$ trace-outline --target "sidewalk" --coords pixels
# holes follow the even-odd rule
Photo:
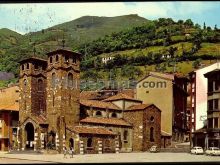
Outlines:
[[[71,159],[69,154],[65,159],[63,154],[52,154],[54,155],[48,154],[20,154],[22,153],[16,154],[10,154],[0,153],[0,158],[14,159],[18,159],[17,163],[20,160],[31,160],[36,162],[36,161],[48,163],[110,163],[131,162],[218,162],[220,161],[220,157],[218,156],[195,155],[194,155],[187,153],[164,153],[166,152],[155,153],[143,152],[137,153],[131,152],[133,153],[120,153],[118,154],[114,153],[96,154],[74,155]]]

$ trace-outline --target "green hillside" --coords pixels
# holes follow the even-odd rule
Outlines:
[[[1,39],[0,46],[0,71],[12,72],[18,77],[18,61],[33,56],[33,51],[35,47],[35,56],[46,58],[45,54],[49,51],[53,50],[62,45],[63,37],[65,40],[65,46],[71,48],[75,51],[82,53],[83,57],[81,63],[81,75],[82,79],[113,79],[118,80],[139,79],[152,70],[163,72],[170,72],[177,71],[186,74],[196,68],[215,62],[219,55],[220,45],[220,31],[217,26],[213,29],[210,27],[202,27],[198,24],[194,24],[190,19],[174,21],[170,18],[160,18],[157,20],[148,20],[137,15],[129,15],[113,17],[107,17],[85,16],[72,21],[57,25],[47,29],[42,29],[41,31],[29,33],[25,35],[21,35],[8,29],[0,29],[0,35]],[[101,63],[102,57],[115,57],[106,64]],[[8,84],[6,82],[0,84]]]

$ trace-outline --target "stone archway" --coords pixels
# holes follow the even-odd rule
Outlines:
[[[29,122],[25,125],[25,129],[26,141],[26,149],[34,149],[34,142],[33,144],[34,140],[34,127],[32,123],[30,122]]]

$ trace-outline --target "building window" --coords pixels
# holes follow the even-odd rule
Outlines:
[[[43,91],[43,80],[39,79],[38,82],[38,91]]]
[[[209,118],[208,121],[208,128],[213,128],[213,118]]]
[[[218,118],[214,118],[214,128],[218,128]]]
[[[215,81],[215,90],[217,91],[219,87],[219,80]]]
[[[52,88],[56,87],[55,86],[55,83],[56,77],[55,73],[52,73]]]
[[[38,64],[35,64],[34,67],[36,69],[40,68],[39,67]]]
[[[127,141],[128,139],[128,131],[126,129],[124,132],[124,141]]]
[[[72,60],[73,60],[73,63],[76,63],[76,58],[74,56]]]
[[[96,114],[96,116],[100,116],[98,117],[102,116],[102,115],[101,111],[97,111]]]
[[[66,55],[65,58],[65,62],[69,62],[69,56]]]
[[[56,57],[56,63],[59,59],[59,56],[57,54]]]
[[[22,65],[22,70],[24,70],[24,65]]]
[[[152,115],[150,118],[151,123],[152,122],[154,122],[154,117]]]
[[[25,92],[27,89],[27,80],[25,78],[23,82],[24,88],[23,88]]]
[[[208,81],[208,92],[212,92],[213,90],[213,82],[212,81]]]
[[[117,118],[117,114],[114,112],[113,114],[112,112],[112,116],[111,114],[112,118]]]
[[[214,108],[217,109],[218,109],[218,99],[214,99]]]
[[[88,138],[87,143],[87,147],[92,147],[92,138]]]
[[[213,100],[209,100],[208,103],[208,110],[213,110]]]
[[[154,132],[154,128],[152,126],[150,129],[150,141],[153,142],[154,142],[154,135],[153,137]]]
[[[27,63],[27,69],[29,69],[29,63]]]
[[[54,62],[53,61],[52,59],[53,59],[51,55],[50,59],[50,63]]]
[[[73,87],[73,75],[74,74],[70,73],[68,75],[68,87]]]

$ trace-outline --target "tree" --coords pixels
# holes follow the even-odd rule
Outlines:
[[[185,22],[182,20],[178,20],[177,24],[178,23],[180,25],[181,25]]]
[[[175,51],[177,51],[177,47],[170,46],[169,50],[168,51],[172,59],[173,58],[174,58]]]
[[[196,30],[197,29],[201,29],[201,27],[197,22],[195,25]]]
[[[193,26],[193,23],[191,19],[187,19],[184,24],[185,25],[191,27]]]
[[[200,58],[196,60],[192,63],[193,67],[193,68],[198,69],[201,64],[201,60],[202,61]]]
[[[216,23],[214,29],[214,30],[218,30]]]
[[[205,31],[206,29],[206,25],[204,21],[203,28]]]

